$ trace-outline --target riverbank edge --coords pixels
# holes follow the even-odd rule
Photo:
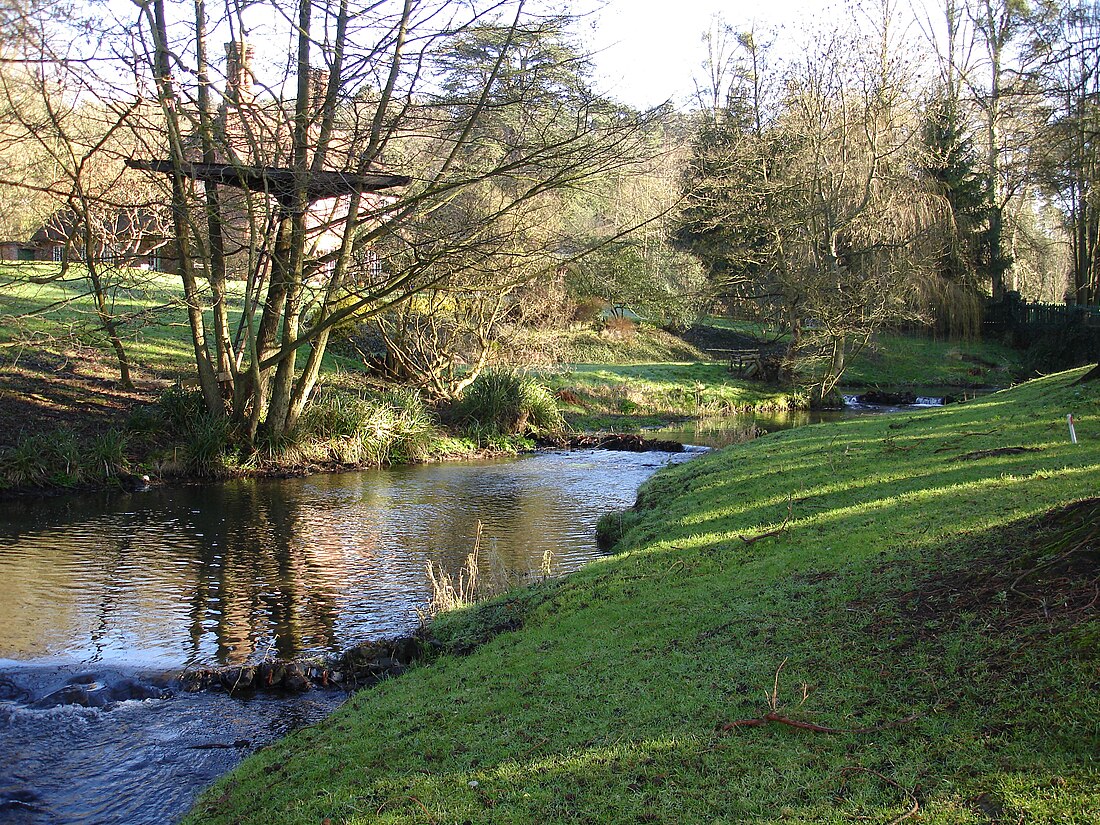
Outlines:
[[[1003,691],[968,685],[963,698],[901,695],[884,674],[916,656],[921,667],[936,670],[946,663],[923,649],[938,639],[875,640],[877,676],[843,655],[837,668],[823,662],[837,657],[806,629],[836,621],[790,608],[792,593],[807,605],[840,578],[846,586],[839,604],[864,613],[887,595],[904,599],[904,581],[933,575],[939,567],[1004,562],[1007,544],[1042,526],[1044,517],[1095,489],[1100,457],[1100,399],[1095,386],[1073,391],[1063,374],[964,407],[952,420],[917,414],[853,426],[852,421],[782,433],[662,473],[642,488],[634,511],[641,515],[617,547],[621,555],[566,577],[438,620],[432,630],[450,639],[482,639],[474,655],[459,661],[447,655],[354,699],[346,711],[250,760],[201,799],[186,822],[300,822],[316,817],[349,822],[408,822],[492,815],[493,821],[565,821],[564,810],[589,811],[591,822],[614,822],[630,811],[660,822],[662,804],[687,801],[697,816],[726,815],[754,794],[745,786],[741,800],[705,778],[737,771],[773,775],[789,750],[854,774],[885,776],[877,790],[864,788],[855,800],[798,792],[798,779],[785,778],[796,793],[775,793],[769,815],[751,821],[833,821],[837,804],[854,815],[894,816],[900,788],[930,822],[979,822],[985,808],[1037,822],[1086,822],[1100,810],[1098,775],[1060,737],[1053,752],[1031,742],[1052,715],[1082,731],[1085,743],[1098,736],[1095,691],[1089,692],[1080,640],[1100,631],[1086,621],[1081,639],[1062,631],[1017,648],[1011,671],[995,674],[999,680],[1027,679],[1029,687],[1007,740],[974,740],[954,729],[984,724],[971,705],[1001,709]],[[993,472],[977,472],[986,506],[952,524],[936,523],[960,496],[947,490],[928,511],[905,517],[923,530],[912,548],[890,524],[860,525],[856,542],[879,536],[869,549],[814,560],[791,545],[807,528],[792,517],[793,499],[769,494],[761,505],[773,515],[714,528],[702,540],[684,526],[701,515],[699,493],[734,474],[744,479],[770,453],[798,461],[827,446],[837,462],[871,433],[877,441],[875,454],[891,487],[905,486],[904,464],[916,460],[967,472],[994,458]],[[781,674],[787,683],[809,674],[803,693],[824,690],[825,714],[846,717],[852,703],[886,719],[916,701],[923,711],[896,725],[876,725],[872,750],[862,747],[851,719],[828,728],[814,704],[778,713]],[[769,715],[826,732],[796,740],[797,730],[746,741],[738,731],[769,724]],[[621,647],[668,643],[695,631],[695,649],[669,648],[639,675],[640,656]],[[963,752],[969,774],[947,784],[926,774],[940,760],[959,762],[938,743]],[[1075,408],[1081,442],[1071,454],[1066,439],[1050,435],[1068,405]],[[724,601],[700,612],[693,601],[701,582],[719,578]],[[641,719],[621,704],[642,685],[659,694]],[[950,644],[994,644],[967,626],[945,632]],[[483,633],[504,617],[522,629],[505,643]],[[757,684],[772,689],[770,673],[775,677],[769,713],[751,714]],[[668,730],[668,718],[688,722],[689,732],[667,741],[644,734]],[[855,763],[844,769],[821,738],[834,735]],[[808,787],[820,786],[820,771],[798,758],[784,770],[812,774]],[[379,740],[382,720],[398,706],[411,711]],[[466,705],[430,723],[417,708],[438,706]],[[577,754],[594,753],[602,771],[578,773]],[[887,774],[871,759],[882,745],[895,761]],[[365,764],[363,779],[349,783],[340,765]],[[729,624],[756,631],[740,645],[730,639]],[[569,675],[578,661],[588,666],[584,689]],[[819,549],[840,536],[826,529],[813,537]],[[720,689],[713,656],[733,689]],[[1059,799],[1039,792],[1054,776]],[[782,627],[784,610],[794,613],[798,627]],[[876,575],[856,587],[869,563]],[[846,627],[835,628],[846,645],[853,641]],[[820,680],[854,683],[839,691]],[[653,580],[678,589],[654,593]],[[616,618],[618,635],[598,620]],[[935,760],[918,744],[934,741]],[[702,766],[675,765],[685,754]],[[745,572],[728,567],[731,552]],[[766,493],[759,481],[745,495]],[[608,657],[627,673],[608,671]],[[839,477],[831,465],[821,482]],[[713,649],[717,637],[731,650]],[[884,565],[903,565],[902,576]]]
[[[100,483],[66,486],[31,486],[0,489],[0,502],[64,497],[109,492],[142,492],[156,487],[173,486],[195,486],[247,479],[257,480],[306,477],[314,475],[360,472],[399,466],[484,461],[528,454],[542,450],[573,449],[595,449],[626,452],[683,452],[686,445],[676,441],[650,438],[641,433],[586,432],[582,433],[542,433],[507,438],[508,447],[486,446],[433,454],[427,459],[381,464],[312,463],[305,465],[286,465],[274,463],[270,466],[221,474],[176,474],[155,478],[145,474],[119,473]]]

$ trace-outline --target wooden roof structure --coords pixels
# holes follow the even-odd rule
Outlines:
[[[283,207],[289,208],[292,204],[297,172],[293,169],[278,167],[259,167],[200,162],[181,164],[180,170],[184,176],[203,182],[234,186],[251,192],[263,192],[277,199]],[[306,198],[309,203],[359,192],[373,192],[389,188],[408,185],[411,181],[409,176],[380,173],[357,174],[336,171],[309,171],[306,183]],[[145,160],[127,159],[125,164],[130,168],[172,175],[174,171],[173,162],[166,160]]]

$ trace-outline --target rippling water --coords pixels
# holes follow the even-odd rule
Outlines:
[[[594,524],[602,513],[631,505],[640,483],[661,466],[693,455],[577,451],[544,453],[506,461],[433,465],[294,479],[163,489],[109,498],[73,498],[8,506],[0,525],[0,754],[0,823],[161,823],[179,817],[199,790],[256,747],[327,714],[343,696],[316,692],[292,700],[263,698],[245,701],[209,694],[108,702],[103,707],[41,706],[76,677],[109,687],[134,683],[160,690],[179,669],[334,652],[367,640],[411,631],[428,596],[425,568],[429,560],[456,571],[472,548],[480,520],[483,565],[500,564],[519,574],[537,570],[549,550],[554,574],[571,571],[596,555]]]

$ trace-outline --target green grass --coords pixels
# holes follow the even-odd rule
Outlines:
[[[0,351],[10,358],[43,346],[74,343],[108,351],[107,340],[99,325],[86,276],[81,266],[74,264],[64,279],[52,279],[61,270],[58,263],[0,262]],[[126,350],[135,363],[159,371],[178,373],[193,369],[193,350],[178,277],[168,274],[118,268],[106,274],[111,312],[121,323],[120,329]]]
[[[875,335],[869,345],[850,357],[848,367],[841,383],[845,386],[874,386],[886,389],[995,387],[999,388],[1011,385],[1023,374],[1025,354],[999,343],[981,340],[967,341],[944,341],[925,336],[883,332]],[[787,341],[787,335],[752,322],[710,317],[702,322],[708,326],[770,341]]]
[[[601,364],[576,364],[571,372],[553,377],[551,384],[563,400],[567,417],[573,426],[582,429],[594,429],[610,426],[624,428],[653,425],[676,418],[727,416],[742,412],[805,408],[807,400],[796,393],[736,378],[730,374],[724,363],[706,362],[615,365]]]
[[[845,386],[876,386],[884,388],[930,388],[1003,387],[1011,385],[1022,370],[1023,354],[998,343],[985,341],[950,342],[921,337],[883,334],[879,336],[866,348],[852,359],[842,381]]]
[[[643,489],[617,554],[573,575],[443,618],[431,630],[454,649],[490,638],[469,656],[444,655],[352,699],[331,718],[253,756],[200,799],[187,823],[344,823],[896,822],[916,805],[921,823],[1093,823],[1100,820],[1100,673],[1097,662],[1096,543],[1072,544],[1097,522],[1095,505],[1081,527],[1037,520],[1046,511],[1096,494],[1100,473],[1100,382],[1071,387],[1076,372],[1043,379],[946,410],[818,425],[771,435],[661,472]],[[854,732],[813,732],[780,724],[728,727],[734,721],[759,718],[771,708],[786,718]],[[1064,416],[1073,412],[1081,444],[1069,444]],[[522,629],[492,637],[491,628],[509,622]],[[1064,586],[1083,581],[1070,599]]]
[[[548,331],[534,330],[517,333],[517,339],[510,345],[513,351],[522,354],[540,353],[551,358],[554,362],[566,364],[583,363],[623,364],[657,362],[680,362],[690,360],[703,360],[707,357],[697,349],[678,338],[647,323],[635,325],[633,333],[623,336],[595,325]]]

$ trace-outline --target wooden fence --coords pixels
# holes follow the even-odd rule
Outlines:
[[[1022,300],[1018,293],[1009,292],[1001,302],[987,304],[982,329],[986,336],[1002,339],[1017,346],[1028,347],[1043,345],[1049,349],[1061,351],[1060,359],[1065,367],[1100,357],[1100,307],[1075,305],[1028,303]]]

